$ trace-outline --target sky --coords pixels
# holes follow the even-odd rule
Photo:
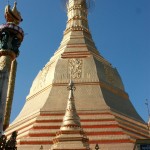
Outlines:
[[[150,105],[150,0],[92,0],[95,1],[89,11],[89,27],[97,48],[102,56],[108,60],[114,67],[116,67],[121,76],[125,87],[125,91],[129,94],[130,99],[140,116],[147,122],[148,120],[148,111],[145,104],[145,100],[148,99]],[[64,5],[63,4],[63,0],[18,0],[18,8],[21,13],[24,20],[20,25],[23,29],[25,33],[25,37],[20,49],[20,54],[17,60],[18,64],[15,88],[14,98],[11,116],[11,121],[14,120],[21,110],[25,102],[26,97],[29,93],[30,88],[34,79],[38,73],[50,59],[58,48],[62,39],[64,30],[65,30],[67,18]],[[5,23],[4,14],[4,10],[7,0],[0,0],[0,24]],[[13,0],[9,0],[10,5],[12,6],[14,1]]]

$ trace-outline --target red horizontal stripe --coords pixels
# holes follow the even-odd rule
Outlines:
[[[23,145],[49,145],[54,143],[51,141],[20,141],[20,143],[18,144]]]
[[[87,136],[89,136],[90,134],[90,136],[103,135],[124,135],[124,133],[122,132],[117,132],[109,131],[111,132],[107,131],[109,132],[86,132]]]
[[[89,141],[89,144],[105,144],[120,143],[133,143],[131,140],[127,139],[121,139],[123,140],[119,139],[121,140],[95,140]],[[23,145],[50,145],[54,143],[51,141],[20,141],[20,143],[18,144]]]
[[[121,132],[86,132],[86,135],[89,136],[97,136],[100,135],[98,136],[103,135],[125,135]],[[30,133],[29,136],[32,137],[52,137],[56,136],[56,133]]]
[[[106,144],[119,143],[134,143],[129,139],[122,139],[118,140],[93,140],[89,141],[89,144]]]
[[[57,134],[47,133],[32,133],[34,134],[29,134],[30,137],[53,137]]]

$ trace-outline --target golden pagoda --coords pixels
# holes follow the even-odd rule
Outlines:
[[[110,149],[113,150],[133,150],[136,139],[144,139],[149,138],[149,130],[146,124],[136,111],[131,102],[128,95],[125,90],[123,83],[117,69],[112,66],[98,51],[92,38],[88,25],[88,10],[86,0],[67,0],[67,11],[68,19],[62,40],[59,47],[44,67],[38,74],[34,80],[22,111],[5,132],[9,136],[14,131],[18,131],[18,150],[35,150],[40,149],[41,144],[44,150],[49,150],[53,144],[53,140],[57,131],[61,128],[60,130],[64,128],[61,124],[64,116],[67,103],[67,94],[66,87],[71,78],[74,82],[76,89],[75,95],[77,112],[80,117],[82,126],[89,139],[90,148],[94,149],[96,144],[99,144],[101,149],[106,150]],[[60,133],[60,138],[62,134]]]

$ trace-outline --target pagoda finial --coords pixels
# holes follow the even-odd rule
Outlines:
[[[82,149],[87,150],[91,150],[89,146],[89,140],[86,135],[82,128],[81,127],[80,119],[78,115],[76,110],[74,101],[74,97],[73,93],[75,89],[75,87],[71,79],[69,85],[67,88],[69,91],[69,96],[66,111],[65,115],[63,119],[63,122],[59,131],[57,133],[56,131],[56,136],[53,140],[53,144],[50,150],[67,150],[65,149],[72,150],[78,150]]]
[[[69,91],[69,96],[67,106],[65,115],[63,121],[61,128],[61,130],[65,130],[67,126],[68,129],[68,126],[74,126],[79,127],[81,126],[80,121],[80,119],[77,113],[74,100],[74,93],[73,93],[75,89],[76,89],[72,80],[70,80],[69,86],[67,88]]]
[[[15,0],[13,8],[12,9],[11,11],[10,5],[7,5],[5,8],[5,16],[6,22],[10,22],[15,24],[18,25],[19,25],[20,22],[23,21],[23,20],[20,13],[17,9],[17,3]]]
[[[70,82],[68,87],[66,88],[70,91],[69,98],[69,99],[74,98],[73,93],[74,90],[76,89],[72,80],[70,78]]]

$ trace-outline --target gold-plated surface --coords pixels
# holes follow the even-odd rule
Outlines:
[[[101,56],[96,47],[92,38],[88,25],[88,21],[87,17],[88,11],[85,4],[85,0],[69,0],[67,4],[68,8],[67,15],[69,16],[63,38],[58,49],[48,63],[39,72],[33,83],[23,109],[15,120],[6,131],[6,135],[10,135],[14,130],[20,131],[18,133],[18,150],[28,150],[39,149],[42,143],[44,149],[46,150],[50,149],[53,140],[55,144],[54,145],[60,148],[67,148],[63,145],[63,141],[72,139],[75,136],[69,146],[71,146],[77,149],[76,145],[82,145],[79,140],[76,144],[73,140],[81,139],[82,135],[79,134],[81,130],[79,126],[78,117],[73,120],[73,116],[70,116],[72,112],[67,111],[63,123],[62,122],[62,118],[64,115],[67,105],[71,106],[70,101],[68,105],[68,92],[66,88],[71,76],[76,86],[75,96],[74,94],[76,108],[81,119],[82,127],[87,133],[90,142],[90,146],[93,150],[98,142],[101,149],[122,150],[133,150],[133,146],[136,138],[149,138],[149,133],[146,125],[136,111],[131,103],[128,95],[125,91],[122,81],[118,72],[106,59]],[[56,138],[54,138],[56,131],[57,133]],[[61,129],[58,133],[59,126]]]

